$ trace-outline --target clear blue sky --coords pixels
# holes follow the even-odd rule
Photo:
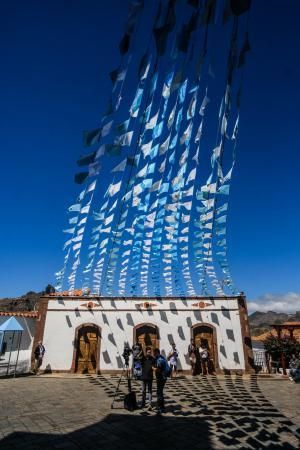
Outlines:
[[[82,130],[97,126],[111,86],[108,74],[119,62],[118,46],[128,8],[128,2],[124,0],[24,1],[2,1],[0,24],[1,86],[0,128],[2,165],[1,184],[2,212],[0,242],[0,297],[18,295],[30,290],[42,290],[48,282],[54,283],[54,272],[61,267],[63,257],[61,248],[65,238],[61,231],[66,225],[66,209],[79,191],[73,180],[78,157],[82,152]],[[231,191],[231,206],[229,216],[229,262],[235,283],[251,299],[269,293],[300,292],[299,261],[300,248],[298,235],[300,216],[298,195],[299,190],[300,146],[299,138],[300,70],[298,55],[300,48],[299,20],[300,4],[297,0],[271,0],[267,2],[253,0],[250,18],[250,39],[252,50],[246,65],[237,160]]]

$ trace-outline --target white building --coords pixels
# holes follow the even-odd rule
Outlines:
[[[188,346],[192,336],[198,345],[203,340],[209,348],[212,364],[217,374],[226,371],[251,371],[253,364],[253,357],[245,297],[204,297],[182,298],[175,297],[157,298],[126,298],[122,297],[106,298],[91,296],[74,297],[54,295],[40,298],[39,311],[34,346],[39,340],[43,341],[46,351],[41,369],[62,372],[114,373],[123,369],[122,355],[125,341],[132,345],[137,339],[144,346],[159,347],[163,354],[168,354],[172,343],[176,344],[179,354],[179,369],[189,372]]]

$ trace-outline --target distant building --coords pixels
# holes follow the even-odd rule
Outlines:
[[[268,370],[266,357],[266,353],[263,342],[258,340],[253,339],[252,342],[254,365],[257,371],[267,372]]]
[[[28,373],[30,369],[31,363],[32,348],[34,339],[36,323],[38,317],[38,313],[33,311],[20,311],[8,312],[0,311],[0,326],[4,324],[10,317],[15,317],[23,329],[20,344],[20,352],[19,349],[19,337],[13,331],[7,332],[0,338],[0,376],[6,375],[8,370],[8,374],[13,374],[15,362],[18,361],[16,373]]]

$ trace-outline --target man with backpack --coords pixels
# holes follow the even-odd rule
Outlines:
[[[168,377],[170,377],[170,373],[171,373],[169,365],[165,357],[161,355],[160,350],[157,348],[154,350],[155,364],[154,370],[156,374],[157,388],[157,405],[159,414],[165,412],[164,398],[164,394],[163,390]]]

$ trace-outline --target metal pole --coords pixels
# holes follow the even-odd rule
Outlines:
[[[0,358],[2,354],[3,343],[4,333],[3,331],[2,331],[0,331]]]
[[[13,331],[13,335],[12,340],[10,351],[8,364],[7,371],[6,375],[8,375],[9,370],[10,366],[11,355],[13,346],[14,339],[15,333],[15,331]]]
[[[22,331],[20,331],[20,335],[18,345],[18,350],[16,362],[15,367],[14,374],[14,378],[16,375],[16,371],[18,363],[20,348],[21,341],[22,337]]]

